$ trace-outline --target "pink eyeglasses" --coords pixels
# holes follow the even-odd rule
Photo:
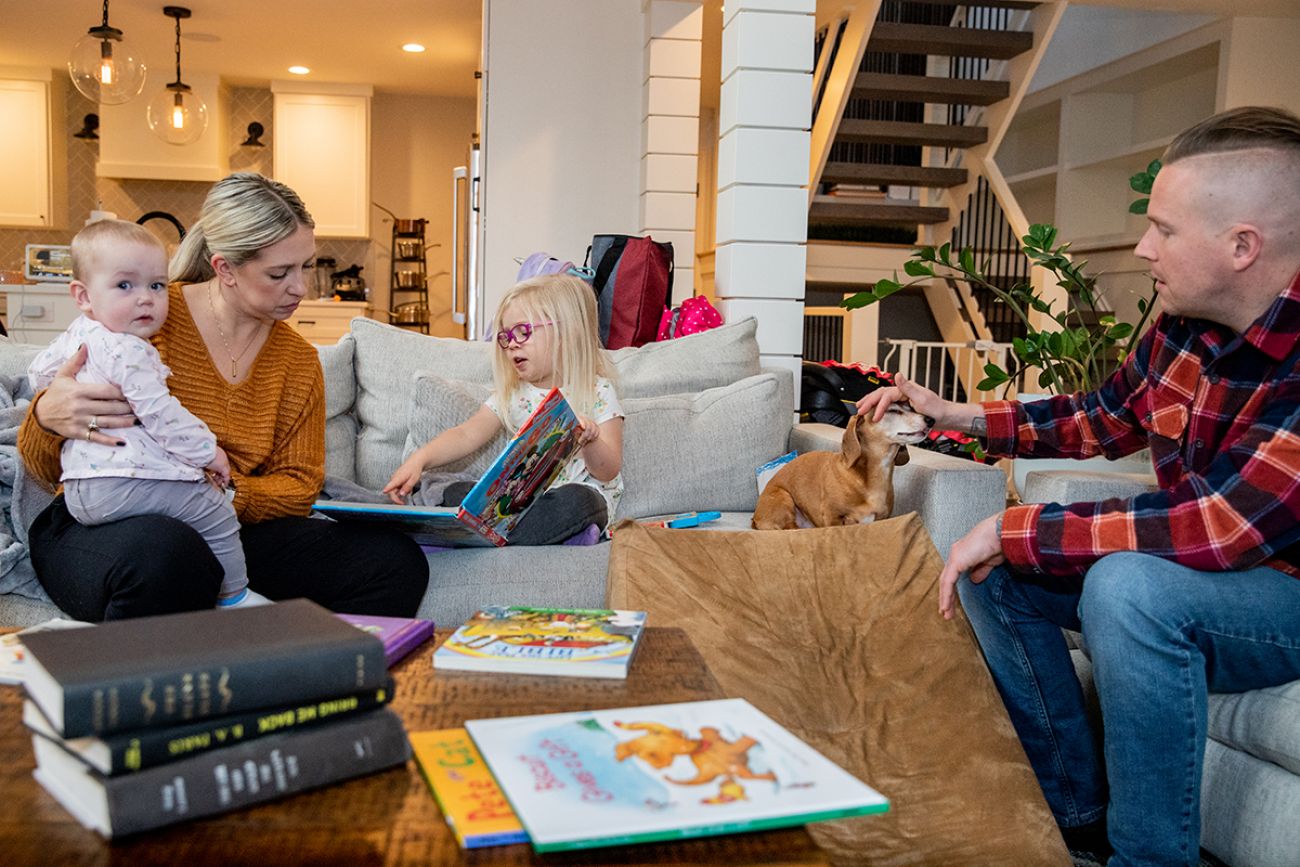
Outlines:
[[[521,322],[508,329],[497,332],[496,341],[503,348],[508,348],[512,342],[518,345],[524,344],[531,338],[533,331],[537,328],[555,324],[551,321],[533,323],[527,322]]]

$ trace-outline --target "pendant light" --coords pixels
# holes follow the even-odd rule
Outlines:
[[[142,59],[130,44],[124,41],[122,31],[109,25],[109,0],[103,0],[103,19],[101,25],[92,28],[74,44],[67,64],[70,76],[78,91],[94,102],[112,105],[125,103],[141,93],[145,82],[146,67]]]
[[[148,104],[147,113],[148,125],[155,135],[170,144],[185,145],[197,141],[206,129],[208,118],[207,108],[203,101],[181,78],[180,20],[191,17],[191,11],[187,8],[175,6],[164,6],[164,14],[175,19],[176,80],[157,92]]]

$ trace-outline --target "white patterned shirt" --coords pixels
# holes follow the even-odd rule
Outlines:
[[[34,391],[48,386],[58,370],[84,343],[88,348],[88,359],[76,378],[79,382],[116,384],[122,391],[140,424],[129,428],[105,429],[108,435],[127,442],[125,446],[102,445],[82,438],[65,440],[61,450],[62,480],[109,477],[196,481],[204,479],[204,469],[216,455],[216,439],[206,424],[191,413],[169,392],[165,380],[172,374],[150,342],[133,335],[113,332],[83,314],[32,361],[28,373]]]
[[[611,524],[624,488],[621,473],[604,483],[590,474],[580,449],[573,453],[550,487],[571,483],[585,484],[598,490],[605,499],[608,511],[608,519]],[[507,414],[497,406],[495,393],[484,404],[495,413],[512,435],[525,423],[550,391],[522,381],[511,396]],[[596,424],[624,416],[619,400],[611,382],[603,377],[597,377],[592,417]]]

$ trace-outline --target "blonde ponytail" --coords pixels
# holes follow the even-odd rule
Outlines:
[[[169,282],[196,283],[210,279],[214,274],[211,264],[211,254],[208,248],[204,231],[201,222],[190,229],[174,254],[169,264]]]

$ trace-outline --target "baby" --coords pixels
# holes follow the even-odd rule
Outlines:
[[[35,390],[48,386],[62,365],[85,345],[88,355],[77,380],[119,386],[138,421],[137,426],[114,430],[117,444],[108,444],[92,416],[84,439],[65,439],[61,454],[63,491],[70,514],[82,525],[93,526],[147,514],[163,514],[185,522],[202,535],[225,571],[216,607],[226,608],[270,602],[249,588],[238,519],[226,489],[230,479],[230,461],[207,426],[169,393],[166,382],[170,372],[149,340],[162,328],[168,312],[167,257],[162,244],[142,226],[119,220],[104,220],[86,226],[72,240],[73,279],[69,290],[82,315],[33,360],[28,372]]]

